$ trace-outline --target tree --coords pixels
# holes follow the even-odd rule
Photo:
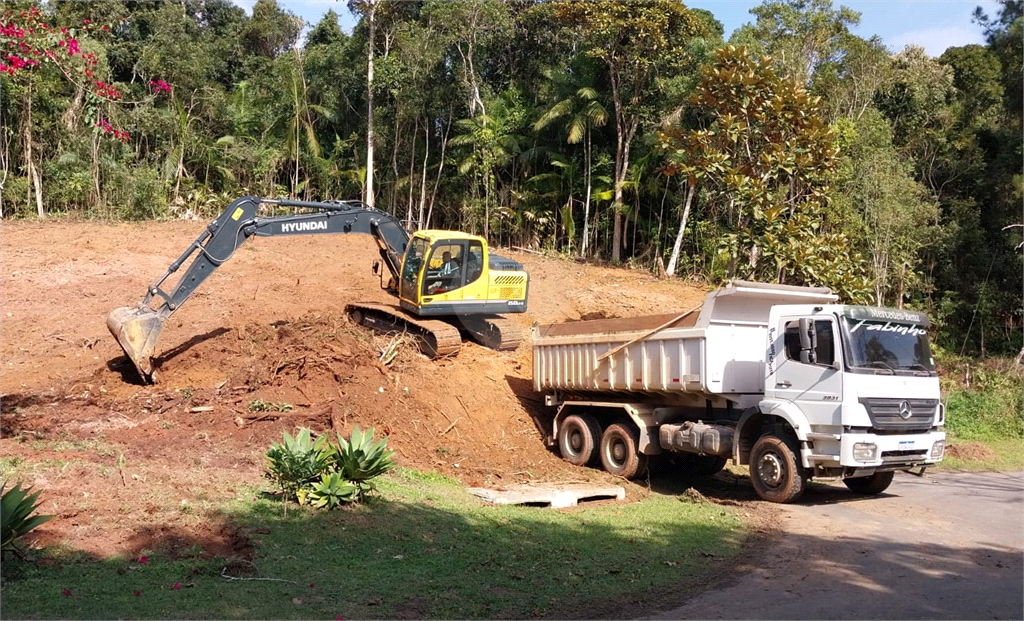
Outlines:
[[[608,112],[598,99],[598,92],[591,86],[584,85],[577,88],[568,96],[554,103],[534,124],[534,130],[538,132],[558,120],[565,119],[564,130],[567,144],[577,144],[584,141],[584,173],[586,181],[582,238],[579,251],[580,256],[586,256],[589,234],[589,222],[592,188],[592,127],[603,127],[608,121]],[[572,220],[571,195],[568,210],[568,220]],[[570,91],[574,85],[567,87]]]
[[[374,57],[376,35],[376,13],[380,0],[350,0],[349,7],[353,12],[362,14],[368,23],[367,68],[367,107],[366,176],[364,200],[371,208],[375,205],[374,180]]]
[[[855,122],[842,120],[844,141],[847,147],[841,161],[834,199],[838,212],[849,211],[856,223],[845,228],[853,234],[852,242],[863,245],[868,256],[874,292],[874,305],[903,307],[908,298],[921,296],[931,290],[927,273],[921,268],[928,249],[937,247],[944,241],[945,232],[939,224],[940,214],[937,202],[927,188],[914,179],[913,163],[900,156],[892,144],[891,128],[877,111],[872,109]]]
[[[837,152],[831,132],[820,116],[817,103],[797,82],[779,75],[770,56],[754,60],[745,49],[729,45],[715,52],[715,62],[705,68],[689,103],[700,117],[697,128],[688,130],[676,125],[661,134],[661,143],[668,153],[668,174],[686,173],[691,194],[698,174],[705,177],[715,210],[730,232],[727,240],[730,257],[729,276],[796,284],[826,284],[834,287],[849,300],[863,299],[866,287],[861,258],[850,251],[844,235],[827,229],[827,208]]]
[[[107,135],[126,142],[129,134],[113,127],[108,120],[103,108],[122,97],[119,90],[99,78],[99,59],[93,51],[93,34],[109,32],[109,25],[98,26],[88,19],[70,29],[66,27],[58,28],[36,7],[32,6],[17,14],[10,8],[3,12],[3,23],[0,27],[0,47],[6,54],[0,62],[0,72],[15,84],[14,92],[22,104],[22,135],[24,169],[29,180],[26,203],[30,203],[33,188],[38,218],[45,217],[41,171],[34,151],[36,122],[33,118],[37,74],[44,73],[49,87],[60,88],[54,84],[70,85],[74,90],[76,104],[65,110],[64,125],[73,127],[83,119],[82,110],[88,111],[83,120],[93,125],[94,138]],[[10,162],[10,156],[5,152],[4,163]],[[10,145],[5,140],[5,149]]]
[[[691,12],[680,3],[665,0],[653,1],[591,2],[572,0],[556,4],[555,15],[559,20],[582,38],[588,55],[600,59],[606,66],[615,113],[616,140],[614,217],[613,226],[612,261],[620,261],[623,242],[622,233],[623,187],[629,165],[631,145],[641,126],[643,106],[656,77],[680,67],[687,59],[687,44],[694,38],[708,35],[704,20]]]
[[[849,35],[848,27],[859,24],[860,14],[842,5],[839,10],[833,9],[831,0],[767,0],[762,4],[749,10],[756,18],[756,25],[744,25],[734,34],[730,42],[735,45],[746,46],[756,54],[765,54],[773,56],[788,75],[802,84],[807,85],[820,65],[837,59],[844,39]]]

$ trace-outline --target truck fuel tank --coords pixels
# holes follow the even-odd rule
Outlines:
[[[659,443],[663,449],[669,451],[694,453],[727,457],[732,456],[733,446],[734,429],[727,426],[688,421],[681,424],[664,424],[659,429]]]

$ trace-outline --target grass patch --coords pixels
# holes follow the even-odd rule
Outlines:
[[[154,550],[145,564],[119,557],[94,562],[63,549],[44,549],[37,563],[4,563],[4,611],[6,616],[25,618],[336,618],[481,618],[579,617],[636,614],[637,591],[666,598],[698,585],[739,551],[745,530],[734,512],[708,502],[682,502],[675,494],[652,494],[640,503],[613,504],[562,511],[540,508],[483,505],[454,481],[432,473],[399,470],[381,479],[378,494],[366,504],[332,512],[292,509],[283,518],[279,502],[253,494],[207,512],[209,522],[223,525],[248,543],[246,558],[203,558],[208,542],[186,538],[195,558],[161,557],[161,542],[174,536],[180,548],[185,532],[156,531],[144,550]],[[221,571],[238,579],[222,578]]]
[[[1024,470],[1024,369],[1009,359],[990,359],[982,361],[954,356],[943,351],[940,358],[942,391],[946,404],[947,452],[939,467],[947,469],[980,471],[991,470]]]
[[[963,440],[985,441],[1024,438],[1024,369],[1009,359],[990,359],[982,362],[964,358],[942,360],[942,390],[946,400],[946,430],[951,436]]]

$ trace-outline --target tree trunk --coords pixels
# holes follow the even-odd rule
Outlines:
[[[367,104],[368,108],[367,119],[367,147],[365,197],[364,202],[371,207],[375,205],[374,196],[374,113],[373,92],[374,70],[374,47],[376,26],[375,22],[376,0],[369,3],[369,10],[368,14],[369,24],[368,62],[367,69]]]
[[[45,218],[45,212],[43,206],[41,181],[33,160],[32,144],[33,140],[32,135],[32,82],[30,81],[28,85],[27,94],[27,110],[25,128],[25,132],[26,152],[25,156],[26,162],[26,169],[31,181],[30,188],[28,192],[27,202],[31,203],[31,187],[34,186],[37,209],[37,214],[40,219]]]
[[[588,246],[590,205],[592,189],[592,173],[591,168],[592,164],[591,155],[591,146],[592,148],[590,127],[588,123],[586,130],[587,134],[586,139],[585,153],[586,163],[586,188],[585,211],[583,220],[584,224],[580,254],[581,257],[586,256]]]
[[[93,198],[93,208],[99,207],[101,199],[101,194],[99,172],[99,145],[100,139],[99,134],[94,132],[91,143],[91,154],[92,158],[91,167],[91,173],[93,184],[94,197]]]
[[[395,121],[394,128],[394,132],[392,154],[391,160],[392,164],[393,176],[396,181],[399,177],[398,161],[397,158],[400,145],[400,123]],[[389,197],[388,206],[388,213],[394,216],[397,212],[397,199],[396,192],[391,192]]]
[[[430,126],[429,121],[425,124],[425,148],[422,169],[418,217],[417,220],[417,228],[420,229],[424,228],[424,219],[426,203],[426,192],[427,172],[429,156],[429,148]]]
[[[413,194],[414,190],[413,181],[415,160],[416,138],[418,131],[418,116],[415,121],[414,131],[411,135],[411,147],[409,171],[408,177],[407,210],[405,226],[409,226],[413,219]]]
[[[424,224],[426,228],[431,228],[432,215],[435,202],[444,165],[446,148],[448,138],[452,123],[451,115],[449,117],[448,124],[442,137],[441,148],[438,171],[435,180],[434,185],[429,204],[427,217]]]
[[[668,276],[674,276],[677,265],[686,226],[690,210],[692,200],[695,193],[696,183],[688,180],[686,197],[679,230],[676,237],[668,266],[666,270]]]

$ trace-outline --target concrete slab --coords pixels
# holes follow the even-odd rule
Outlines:
[[[577,506],[580,501],[613,499],[622,500],[626,497],[624,487],[614,486],[596,486],[583,484],[541,485],[522,485],[510,486],[500,489],[478,488],[468,488],[470,493],[494,504],[537,505],[549,506],[551,508],[561,508]]]

